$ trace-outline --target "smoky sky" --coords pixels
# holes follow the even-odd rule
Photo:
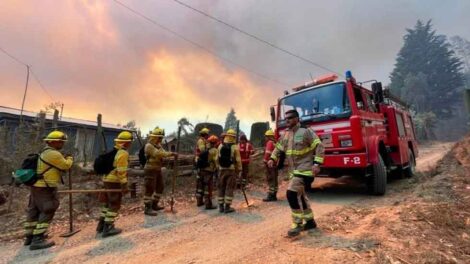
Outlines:
[[[134,119],[145,131],[158,124],[174,131],[178,117],[187,116],[194,123],[207,120],[222,123],[231,106],[235,107],[244,130],[248,131],[250,122],[269,120],[268,109],[285,89],[327,72],[269,47],[169,0],[121,1],[158,22],[228,59],[287,85],[287,87],[261,78],[209,54],[127,11],[112,1],[73,0],[63,1],[42,0],[18,1],[0,1],[0,46],[30,65],[53,98],[46,95],[35,81],[31,82],[25,108],[36,111],[52,100],[66,103],[64,115],[93,120],[98,112],[102,112],[106,122],[121,123]],[[341,73],[351,70],[358,80],[377,79],[387,83],[407,28],[412,28],[418,19],[425,21],[431,19],[438,34],[457,35],[470,40],[470,1],[440,1],[436,0],[408,1],[380,1],[374,0],[352,1],[266,1],[191,1],[184,2],[279,46]],[[20,107],[24,86],[25,68],[0,53],[0,105]]]

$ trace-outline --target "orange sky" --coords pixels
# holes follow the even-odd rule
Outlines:
[[[178,118],[186,117],[194,123],[207,120],[223,124],[228,111],[234,106],[243,128],[247,133],[252,122],[269,120],[269,108],[286,88],[247,72],[215,57],[143,20],[109,0],[1,0],[0,5],[0,47],[30,65],[52,97],[43,91],[32,78],[25,108],[36,112],[54,100],[65,103],[64,116],[94,120],[97,113],[102,113],[105,122],[117,124],[133,120],[145,131],[158,124],[174,132]],[[202,0],[186,2],[196,7],[265,39],[339,72],[351,69],[357,80],[379,79],[386,84],[406,32],[419,19],[425,20],[432,19],[438,34],[457,35],[469,39],[470,4],[469,0],[454,0],[451,4],[440,0],[429,0],[424,7],[420,1],[378,1],[374,0],[352,1],[285,1],[281,0],[235,1]],[[323,70],[273,49],[168,0],[119,0],[133,8],[222,56],[271,78],[293,86],[304,82],[312,76],[326,74]],[[19,108],[24,91],[25,67],[0,52],[0,105]]]
[[[246,131],[250,123],[258,121],[269,121],[268,109],[270,105],[275,103],[276,95],[272,88],[254,80],[245,71],[224,64],[214,56],[190,46],[184,49],[166,44],[159,44],[159,32],[153,37],[151,42],[142,44],[146,48],[136,48],[132,38],[120,29],[111,16],[110,8],[117,8],[106,1],[70,1],[40,1],[42,4],[19,1],[7,1],[0,6],[0,24],[12,25],[9,31],[23,32],[16,35],[17,39],[6,41],[10,43],[19,43],[20,50],[30,49],[23,53],[18,53],[14,45],[8,45],[12,54],[24,61],[30,60],[34,70],[54,99],[49,98],[32,79],[25,109],[36,111],[53,100],[60,101],[65,104],[64,116],[94,120],[97,113],[102,113],[106,122],[123,124],[133,119],[145,131],[156,125],[174,129],[179,118],[186,117],[194,123],[207,120],[223,124],[225,118],[231,107],[235,109]],[[0,89],[8,91],[6,96],[1,97],[0,104],[12,107],[20,107],[24,84],[25,72],[24,67],[2,57],[1,66],[10,68],[10,75],[0,83]],[[37,13],[41,8],[53,8],[55,12]],[[154,33],[150,27],[144,23],[140,25],[149,33]],[[171,41],[181,42],[177,38]]]

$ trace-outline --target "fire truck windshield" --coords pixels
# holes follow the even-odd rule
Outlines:
[[[281,111],[279,121],[282,123],[285,119],[285,112],[289,110],[296,109],[299,113],[301,121],[310,120],[319,120],[317,121],[349,117],[351,114],[350,104],[348,98],[345,83],[340,82],[314,88],[303,91],[287,96],[280,101]]]

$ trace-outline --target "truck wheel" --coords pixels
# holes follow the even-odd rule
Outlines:
[[[408,167],[404,170],[404,173],[405,177],[409,178],[415,175],[416,169],[416,162],[415,157],[411,149],[408,149],[409,161]]]
[[[370,193],[376,195],[384,195],[386,191],[387,177],[387,172],[385,164],[381,155],[379,155],[377,163],[373,165],[372,170],[373,174],[370,178],[368,184],[368,188]]]

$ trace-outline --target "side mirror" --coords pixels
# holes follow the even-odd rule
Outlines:
[[[381,82],[376,82],[372,84],[372,91],[374,95],[374,101],[376,104],[383,103],[384,101],[384,96],[382,84]]]
[[[273,122],[275,122],[275,109],[272,105],[270,108],[270,114],[272,123]]]

